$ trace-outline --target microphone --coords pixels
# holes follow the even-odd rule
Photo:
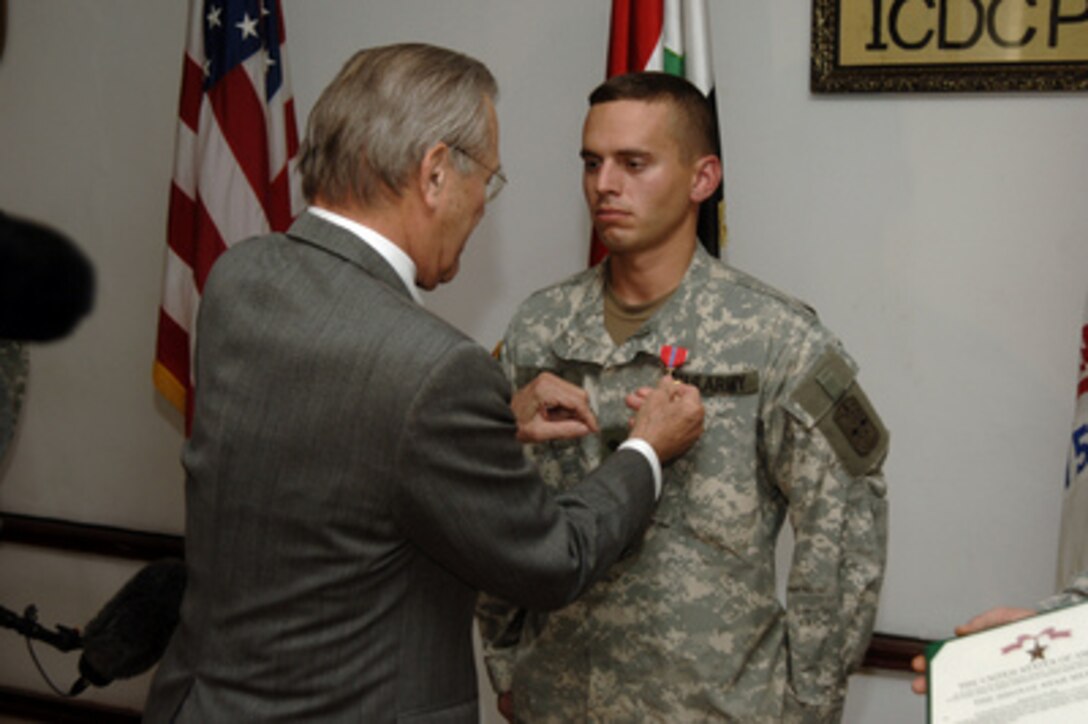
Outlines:
[[[185,562],[175,559],[164,559],[149,564],[136,573],[107,603],[87,625],[82,635],[83,653],[79,661],[80,678],[73,684],[68,696],[76,696],[89,686],[104,687],[116,679],[131,678],[148,670],[161,658],[178,622],[180,606],[186,583]]]
[[[0,338],[17,341],[46,342],[65,337],[92,308],[95,289],[94,270],[84,254],[68,239],[56,231],[39,224],[14,218],[0,212]]]

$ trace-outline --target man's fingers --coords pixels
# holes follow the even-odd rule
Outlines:
[[[590,407],[588,394],[581,388],[550,373],[543,372],[512,395],[511,407],[514,412],[518,427],[517,438],[523,442],[541,442],[551,439],[563,439],[582,436],[599,430],[597,419]],[[557,428],[554,423],[566,423]]]
[[[588,434],[592,431],[583,421],[575,419],[568,419],[557,421],[549,421],[541,424],[541,428],[546,427],[549,433],[548,439],[568,439],[581,437]]]
[[[1035,614],[1036,612],[1030,609],[1007,607],[998,607],[987,611],[974,617],[966,623],[955,628],[955,633],[960,636],[973,633],[1000,625],[1017,621]]]
[[[665,390],[668,395],[670,401],[683,401],[684,399],[693,397],[698,398],[699,394],[697,388],[691,385],[676,380],[670,376],[666,376],[659,385],[659,389]]]
[[[591,430],[583,421],[573,419],[558,421],[549,421],[541,418],[537,419],[525,425],[519,426],[517,437],[520,442],[527,443],[536,443],[559,439],[574,439],[590,434]]]
[[[597,431],[598,427],[596,417],[590,407],[588,394],[583,388],[544,371],[529,385],[545,419],[554,420],[576,419],[585,423],[591,431]]]
[[[653,392],[654,388],[650,387],[641,387],[626,396],[625,401],[629,408],[637,412],[645,403],[650,394]]]
[[[924,676],[926,669],[926,660],[924,655],[916,655],[911,662],[911,667],[913,671],[922,675],[914,678],[911,685],[912,690],[917,694],[924,695],[927,691],[926,677]]]
[[[507,721],[512,722],[514,721],[514,710],[513,705],[512,692],[504,692],[498,695],[497,707],[499,712]]]
[[[586,399],[580,400],[568,400],[561,402],[554,401],[543,408],[543,417],[550,422],[558,422],[574,420],[580,421],[591,431],[596,432],[598,428],[596,417],[589,406]]]
[[[923,676],[918,676],[912,682],[911,687],[913,692],[920,695],[925,695],[927,692],[927,687],[926,678]]]

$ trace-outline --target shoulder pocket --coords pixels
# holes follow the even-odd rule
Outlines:
[[[790,396],[787,407],[808,428],[816,427],[827,439],[848,473],[857,476],[878,470],[887,452],[889,434],[864,392],[855,380],[855,371],[841,354],[829,348]]]

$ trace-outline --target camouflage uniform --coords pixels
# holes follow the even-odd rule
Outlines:
[[[22,344],[12,341],[0,340],[0,458],[1,460],[14,434],[23,395],[25,391],[27,374],[27,354]]]
[[[1088,602],[1088,570],[1085,570],[1075,577],[1063,590],[1041,602],[1038,607],[1039,612],[1050,611],[1082,603]]]
[[[660,346],[685,346],[689,356],[677,375],[700,387],[706,411],[705,433],[688,454],[666,466],[663,496],[644,539],[577,602],[552,614],[512,610],[500,601],[482,596],[478,611],[488,670],[497,691],[513,691],[518,721],[601,722],[726,720],[747,722],[834,721],[840,716],[848,673],[860,662],[871,633],[885,561],[886,525],[885,486],[880,471],[888,437],[853,379],[856,368],[811,310],[709,256],[700,246],[681,286],[648,323],[617,348],[603,326],[603,272],[600,266],[533,295],[522,305],[507,331],[501,358],[508,375],[520,387],[545,369],[586,388],[602,429],[600,435],[534,446],[532,452],[547,483],[562,489],[575,484],[628,434],[624,394],[661,378]],[[775,544],[787,513],[796,535],[785,612],[776,597]]]

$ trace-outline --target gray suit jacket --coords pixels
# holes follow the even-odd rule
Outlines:
[[[482,589],[532,609],[563,607],[603,573],[647,522],[653,503],[651,469],[637,452],[619,451],[576,490],[558,497],[548,494],[516,441],[507,381],[484,348],[414,303],[389,265],[353,234],[306,213],[287,232],[239,243],[217,261],[205,287],[198,326],[196,406],[192,436],[182,455],[187,474],[186,551],[188,582],[178,628],[155,677],[145,712],[146,721],[386,721],[473,722],[479,720],[470,624],[477,592]]]

